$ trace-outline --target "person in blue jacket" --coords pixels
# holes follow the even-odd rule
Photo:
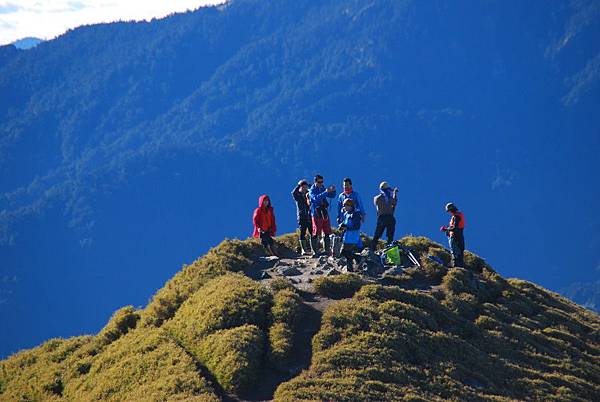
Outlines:
[[[347,177],[343,179],[343,192],[340,193],[338,197],[337,210],[337,223],[338,225],[342,223],[344,217],[343,204],[346,199],[351,199],[353,202],[355,211],[361,215],[361,221],[364,222],[366,212],[363,204],[361,198],[357,192],[353,190],[352,181],[350,178]]]
[[[312,229],[311,246],[314,256],[318,256],[318,246],[321,235],[325,233],[324,242],[324,250],[326,254],[331,255],[331,245],[330,236],[332,233],[328,210],[329,206],[327,198],[334,198],[336,194],[336,189],[334,185],[327,187],[324,186],[324,181],[323,176],[317,174],[314,178],[314,182],[309,191],[309,198],[312,221]]]
[[[354,202],[353,200],[348,198],[343,202],[343,220],[339,227],[339,229],[343,231],[343,246],[341,254],[346,257],[348,270],[350,273],[354,268],[354,261],[358,261],[359,258],[355,252],[358,248],[360,243],[360,231],[362,216],[360,212],[355,209]]]

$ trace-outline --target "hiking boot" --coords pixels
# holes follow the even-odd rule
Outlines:
[[[352,259],[347,259],[347,272],[354,272],[354,265]]]
[[[272,255],[270,256],[279,257],[276,251],[276,247],[274,245],[270,245],[266,247],[268,252]]]
[[[324,238],[324,254],[328,256],[331,256],[332,254],[331,243],[331,239],[330,237],[326,235]]]
[[[310,244],[312,253],[311,256],[316,258],[320,254],[318,253],[319,249],[319,243],[317,238],[315,237],[311,237],[310,240]]]
[[[298,242],[300,242],[300,253],[301,255],[305,255],[310,254],[311,251],[307,240],[306,239],[302,240],[302,239]]]

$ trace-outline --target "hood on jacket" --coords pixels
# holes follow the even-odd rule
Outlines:
[[[269,206],[272,206],[270,200],[269,196],[267,195],[261,195],[258,200],[258,207],[261,208],[263,207],[263,203],[265,199],[268,200],[269,200]]]

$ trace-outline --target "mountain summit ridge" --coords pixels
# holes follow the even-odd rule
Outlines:
[[[483,259],[467,251],[464,268],[448,269],[426,257],[433,254],[442,261],[450,259],[447,249],[423,237],[405,237],[400,241],[420,255],[421,267],[406,270],[383,285],[347,274],[322,278],[340,292],[320,294],[323,284],[308,292],[298,291],[291,281],[281,276],[265,280],[252,280],[260,271],[264,252],[258,240],[226,240],[190,265],[185,266],[156,293],[148,305],[139,311],[129,305],[117,311],[99,334],[51,340],[34,349],[24,350],[0,362],[0,400],[195,400],[200,401],[273,399],[280,401],[334,400],[339,401],[472,399],[477,400],[597,400],[600,396],[600,317],[558,295],[526,281],[501,278]],[[296,233],[277,237],[281,252],[293,261],[316,261],[295,255]],[[415,280],[432,285],[411,290],[405,286]],[[321,323],[309,327],[311,313]],[[318,298],[321,312],[314,310],[314,298]],[[298,345],[307,340],[308,351]]]

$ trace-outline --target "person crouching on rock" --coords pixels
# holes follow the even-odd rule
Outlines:
[[[318,246],[320,237],[324,232],[324,253],[330,255],[331,253],[331,247],[330,236],[332,232],[328,210],[329,204],[326,198],[334,198],[336,194],[336,189],[334,184],[327,188],[324,185],[324,180],[322,175],[316,175],[314,179],[314,183],[309,192],[309,198],[312,219],[313,235],[311,238],[311,246],[314,256],[318,256]]]
[[[254,232],[253,237],[261,239],[261,242],[268,254],[273,256],[277,256],[275,245],[273,238],[276,234],[276,226],[274,210],[271,204],[270,199],[267,195],[260,195],[258,202],[258,208],[255,209],[253,216]]]
[[[362,218],[362,213],[355,208],[353,199],[347,198],[343,203],[343,220],[339,227],[339,229],[343,231],[343,246],[341,254],[346,257],[348,270],[351,273],[354,269],[354,261],[358,261],[358,257],[355,252],[360,242],[360,230]]]

